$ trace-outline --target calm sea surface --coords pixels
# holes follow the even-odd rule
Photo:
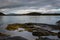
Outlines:
[[[5,24],[14,23],[30,23],[28,22],[32,23],[30,22],[35,23],[44,23],[51,24],[55,24],[59,19],[60,21],[60,16],[0,16],[0,24],[5,23]]]
[[[5,29],[7,26],[7,24],[14,23],[41,23],[52,24],[56,24],[57,21],[60,20],[60,16],[0,16],[0,24],[3,24],[5,24],[1,26],[1,25],[0,26],[0,32],[8,34],[14,36],[20,36],[24,37],[29,40],[35,40],[36,38],[37,37],[33,36],[31,32],[24,31],[22,32],[18,32],[18,30],[13,31],[9,31]],[[55,38],[57,38],[56,36]],[[53,38],[53,37],[52,36],[52,38]]]

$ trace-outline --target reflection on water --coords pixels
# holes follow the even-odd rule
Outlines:
[[[2,26],[0,26],[0,32],[6,33],[11,35],[14,36],[21,36],[26,38],[30,40],[33,40],[37,38],[31,34],[33,33],[25,31],[21,32],[16,31],[18,30],[12,31],[8,31],[3,28],[6,28],[7,24],[14,23],[30,23],[28,22],[37,23],[44,23],[51,24],[55,24],[59,19],[60,21],[60,16],[0,16],[0,24],[5,24]]]

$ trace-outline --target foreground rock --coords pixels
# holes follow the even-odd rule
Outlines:
[[[17,30],[19,28],[20,24],[9,24],[6,29],[11,31],[12,30]]]
[[[14,23],[16,24],[8,24],[7,28],[5,29],[11,31],[18,30],[18,28],[23,28],[27,31],[32,32],[34,30],[27,25],[23,24]]]
[[[0,36],[0,40],[28,40],[24,38],[19,36],[11,37],[4,36]]]
[[[57,33],[55,33],[47,30],[41,29],[40,28],[38,29],[33,31],[32,34],[35,36],[50,36],[48,35],[55,36],[59,34]]]
[[[37,24],[36,27],[34,25],[31,24],[18,24],[18,23],[15,23],[15,24],[9,24],[6,29],[11,31],[13,31],[13,30],[18,30],[18,28],[24,28],[26,31],[33,32],[34,35],[36,33],[36,35],[40,35],[40,36],[48,36],[48,35],[53,35],[54,36],[58,34],[44,29],[46,29],[40,28],[40,25],[38,29]],[[23,30],[21,30],[19,32],[22,32]],[[37,31],[34,31],[34,30],[37,30]],[[33,31],[34,31],[34,32]],[[38,32],[39,31],[39,32]]]
[[[11,37],[11,36],[6,34],[0,33],[0,40],[28,40],[22,37],[18,36]]]
[[[9,36],[9,35],[2,33],[0,33],[0,36]]]

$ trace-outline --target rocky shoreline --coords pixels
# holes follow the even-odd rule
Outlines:
[[[39,23],[38,24],[36,23],[27,23],[23,24],[16,23],[12,24],[9,24],[6,29],[7,30],[13,31],[18,29],[19,28],[23,28],[28,31],[31,32],[33,32],[35,30],[37,33],[37,30],[41,33],[43,33],[39,35],[41,36],[46,35],[44,36],[52,34],[50,35],[56,35],[58,34],[50,31],[53,30],[59,30],[59,29],[56,25],[52,25]],[[40,30],[38,30],[38,29],[39,29]],[[21,29],[21,31],[22,31],[22,30]]]
[[[24,28],[25,29],[25,31],[32,32],[33,35],[35,36],[49,36],[49,35],[55,36],[55,35],[58,35],[58,33],[51,32],[51,30],[59,30],[60,28],[58,28],[58,25],[44,24],[44,23],[24,23],[24,24],[20,24],[20,23],[9,24],[7,25],[6,30],[9,30],[9,31],[14,31],[14,30],[17,30],[18,28]],[[23,30],[19,30],[19,32],[22,32]],[[33,34],[37,32],[38,34]],[[46,38],[42,38],[42,40]],[[52,40],[51,38],[50,40]],[[57,29],[56,29],[57,26]],[[47,28],[45,29],[45,28]],[[38,31],[40,31],[38,32]],[[37,29],[38,29],[38,30]],[[46,29],[47,29],[47,30]],[[4,35],[4,34],[3,35]],[[11,39],[12,40],[12,39]],[[15,40],[15,39],[14,39]],[[39,39],[38,39],[39,40]],[[49,39],[48,39],[49,40]]]

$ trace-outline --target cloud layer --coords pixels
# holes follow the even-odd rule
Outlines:
[[[37,12],[52,12],[53,13],[53,12],[59,12],[60,11],[60,0],[0,0],[0,9],[1,9],[1,11],[4,11],[4,12],[16,12],[19,13],[21,10],[25,12],[29,11],[28,12],[31,12],[31,11],[37,11]],[[15,9],[14,7],[16,7]],[[26,10],[28,10],[26,11]],[[18,7],[18,8],[17,7]],[[12,10],[12,11],[11,11]]]

